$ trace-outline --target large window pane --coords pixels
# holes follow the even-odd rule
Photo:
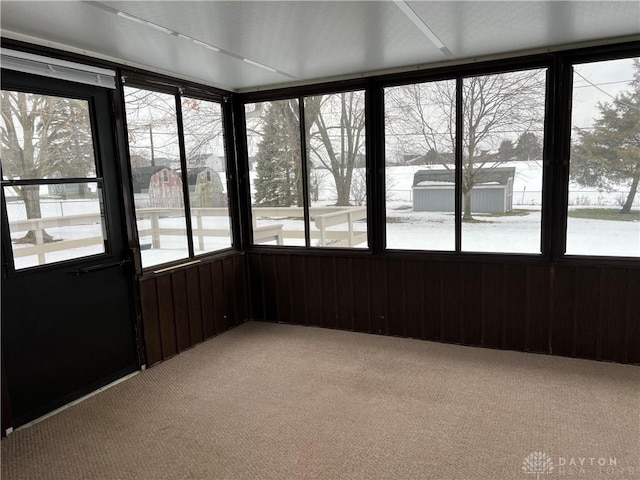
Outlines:
[[[136,216],[143,268],[189,257],[186,227],[176,114],[175,97],[171,95],[129,87],[125,87],[126,112]]]
[[[573,76],[572,127],[566,249],[566,254],[621,256],[640,256],[640,199],[637,194],[640,177],[640,57],[575,65]]]
[[[415,84],[386,88],[384,92],[385,110],[385,149],[386,247],[393,249],[455,250],[455,223],[454,219],[455,201],[455,80]]]
[[[255,244],[288,245],[305,245],[304,207],[300,144],[300,126],[298,100],[292,99],[246,105],[247,142],[250,168],[250,183],[254,240]]]
[[[305,98],[305,125],[307,141],[307,163],[309,176],[310,232],[312,246],[367,248],[367,230],[366,207],[367,195],[366,178],[365,109],[365,96],[363,91],[355,91],[309,97]]]
[[[541,241],[542,176],[543,172],[542,155],[545,101],[546,68],[463,78],[463,147],[461,192],[462,196],[462,250],[467,251],[515,253],[541,253]]]
[[[231,247],[231,237],[230,222],[227,198],[226,163],[221,105],[214,102],[184,97],[182,101],[182,109],[187,166],[188,170],[189,195],[192,221],[194,254],[200,254]]]

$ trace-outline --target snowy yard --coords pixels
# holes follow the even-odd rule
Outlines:
[[[541,254],[542,167],[539,161],[502,163],[500,167],[516,167],[513,196],[513,211],[509,214],[474,214],[475,222],[462,224],[462,251]],[[436,212],[414,212],[412,205],[412,186],[415,173],[420,170],[442,167],[412,166],[395,166],[386,168],[386,211],[387,223],[386,228],[387,248],[408,250],[453,251],[455,247],[454,213]],[[633,221],[617,221],[568,217],[568,229],[567,254],[583,255],[640,256],[640,213]],[[582,189],[570,184],[569,211],[585,207],[618,209],[622,191],[602,192]],[[313,202],[312,206],[324,206],[333,205],[335,201],[335,186],[327,170],[315,170],[313,174],[318,181],[319,199]],[[259,219],[257,225],[282,224],[285,231],[304,232],[303,221],[289,218]],[[304,240],[300,238],[286,238],[285,245],[304,245]],[[356,224],[358,230],[366,231],[366,223]],[[640,198],[636,196],[635,209],[640,208]],[[363,176],[362,172],[355,171],[354,177]]]
[[[539,254],[541,241],[541,203],[542,173],[538,163],[513,162],[516,169],[513,197],[513,211],[505,214],[474,214],[475,223],[462,223],[462,251]],[[454,217],[452,212],[413,212],[411,185],[415,172],[429,167],[419,166],[387,167],[386,246],[391,249],[437,251],[453,251],[455,246]],[[631,221],[623,221],[569,217],[567,231],[567,255],[640,256],[640,213]],[[97,199],[69,200],[41,199],[42,218],[63,217],[93,213],[99,219],[91,224],[47,228],[47,232],[57,240],[97,239],[96,244],[79,248],[62,249],[44,254],[47,263],[96,254],[104,252],[100,204]],[[186,236],[174,233],[161,236],[160,248],[152,248],[152,235],[142,235],[140,241],[144,266],[150,266],[188,257]],[[227,248],[230,244],[229,219],[225,216],[203,216],[202,228],[218,231],[217,235],[194,236],[195,254]],[[583,191],[572,185],[568,211],[585,208],[618,209],[622,192]],[[304,246],[304,223],[301,217],[261,217],[257,208],[254,212],[256,226],[281,225],[284,236],[283,245]],[[318,200],[311,203],[315,208],[335,205],[335,189],[330,175],[326,171],[318,170],[313,172],[318,182]],[[18,201],[7,201],[7,210],[11,222],[26,219],[24,204]],[[159,218],[159,229],[185,230],[185,217]],[[38,255],[16,256],[16,268],[38,265]],[[362,220],[352,223],[355,233],[367,231],[367,221]],[[151,229],[150,219],[140,219],[137,224],[140,232]],[[317,228],[311,220],[312,246],[319,245]],[[327,231],[347,231],[347,224],[329,227]],[[12,244],[16,253],[33,245],[27,244]],[[26,232],[11,230],[12,240],[22,237]],[[360,242],[356,248],[367,248],[366,242]],[[636,196],[636,206],[640,200]]]

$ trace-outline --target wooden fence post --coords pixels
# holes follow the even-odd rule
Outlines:
[[[159,227],[158,212],[151,212],[150,221],[151,219],[152,241],[152,249],[160,249],[160,242]]]

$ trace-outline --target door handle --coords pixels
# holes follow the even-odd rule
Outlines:
[[[71,276],[79,276],[97,271],[106,269],[120,266],[124,266],[133,262],[133,259],[126,259],[119,261],[110,263],[94,265],[88,267],[80,268],[74,271],[67,272],[66,275]]]

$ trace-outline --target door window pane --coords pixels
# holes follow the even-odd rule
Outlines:
[[[393,249],[439,250],[455,250],[455,130],[456,84],[455,80],[406,85],[386,88],[384,92],[385,108],[385,155],[386,247]]]
[[[3,179],[19,179],[96,178],[96,171],[89,105],[86,100],[82,100],[31,93],[8,91],[3,90],[1,94],[2,116],[2,157]]]
[[[88,182],[12,187],[4,187],[8,221],[11,238],[15,270],[105,253],[106,233],[101,200],[102,194],[97,182]]]
[[[529,70],[463,78],[463,147],[461,192],[462,196],[462,250],[467,251],[512,253],[541,253],[541,226],[544,124],[546,69]]]
[[[568,198],[566,253],[578,255],[640,256],[640,199],[638,195],[638,185],[640,178],[640,57],[575,65],[573,75],[572,119],[570,165],[570,180]]]
[[[367,248],[367,225],[366,204],[367,200],[365,122],[365,95],[363,91],[356,91],[308,97],[305,98],[305,126],[307,141],[307,166],[309,175],[310,233],[312,246],[329,247],[348,247]]]
[[[15,270],[105,253],[107,240],[102,203],[102,193],[97,180],[89,104],[83,100],[20,92],[2,91],[2,116],[0,122],[0,132],[2,156],[3,185]],[[64,183],[51,182],[55,180],[69,180]]]
[[[304,208],[300,144],[300,125],[298,101],[294,99],[250,104],[246,105],[246,127],[250,172],[250,183],[254,244],[305,246]]]
[[[143,268],[189,257],[177,124],[175,97],[171,95],[129,87],[125,87],[126,116],[129,139],[129,147],[136,216]]]
[[[194,254],[200,254],[231,247],[231,231],[227,197],[226,162],[221,104],[194,98],[182,97],[182,109],[188,178],[189,196],[192,220]]]

